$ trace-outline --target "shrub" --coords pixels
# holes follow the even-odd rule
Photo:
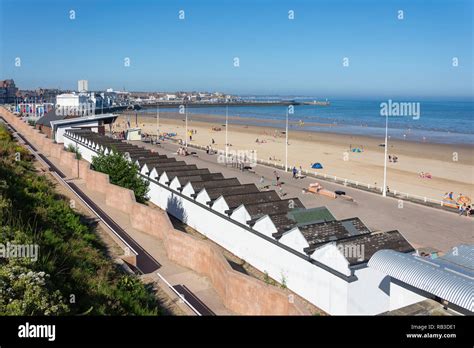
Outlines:
[[[92,159],[92,168],[97,171],[108,174],[111,183],[126,188],[131,189],[134,193],[137,202],[144,203],[149,199],[147,195],[149,188],[149,182],[138,175],[139,170],[138,166],[127,160],[122,154],[115,152],[108,154],[101,153]]]
[[[73,144],[69,144],[66,148],[67,151],[70,152],[74,153],[76,154],[75,158],[79,160],[82,159],[82,154],[81,154],[79,149],[75,146]]]

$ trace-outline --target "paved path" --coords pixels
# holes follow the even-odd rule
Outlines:
[[[308,208],[322,206],[327,206],[337,219],[343,219],[357,216],[371,229],[375,231],[399,230],[415,247],[428,247],[444,251],[460,244],[474,244],[474,219],[421,205],[404,201],[403,206],[399,208],[399,201],[395,199],[333,183],[321,181],[321,185],[330,190],[343,190],[357,202],[353,203],[339,199],[334,199],[301,192],[312,182],[318,181],[314,178],[292,179],[291,173],[279,172],[284,183],[283,192],[287,194],[285,198],[298,197]],[[198,157],[188,156],[179,158],[191,164],[195,164],[201,168],[208,168],[213,172],[221,172],[226,177],[236,177],[243,183],[255,183],[258,187],[260,177],[264,176],[266,184],[271,184],[274,180],[273,172],[275,168],[259,165],[255,167],[255,173],[241,171],[235,168],[217,163],[218,155],[208,155],[202,150],[190,148],[191,151],[197,151]],[[176,151],[179,145],[166,141],[160,147],[140,142],[133,143],[157,150],[163,154],[176,157]]]

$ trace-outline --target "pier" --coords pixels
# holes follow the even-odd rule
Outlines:
[[[213,107],[236,106],[270,106],[279,105],[283,106],[296,105],[302,105],[302,102],[290,101],[245,101],[223,102],[199,102],[201,101],[193,102],[186,102],[181,100],[179,101],[163,101],[152,103],[136,103],[141,108],[154,108],[158,107],[163,108],[175,108],[184,105],[188,107]]]

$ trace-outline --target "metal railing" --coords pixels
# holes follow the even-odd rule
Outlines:
[[[301,173],[307,176],[313,177],[327,181],[362,190],[378,194],[382,194],[383,188],[373,184],[370,184],[325,173],[320,173],[316,171],[302,170]],[[440,207],[450,211],[456,211],[456,207],[450,207],[448,202],[427,197],[408,193],[397,190],[392,190],[394,191],[387,192],[387,196],[416,203],[427,205],[434,207]],[[257,160],[257,163],[267,166],[278,168],[285,171],[285,166],[275,161]],[[292,168],[294,166],[288,166],[288,168]]]
[[[316,171],[302,170],[301,173],[307,176],[338,184],[353,188],[358,189],[377,194],[382,194],[383,189],[375,185],[345,178],[325,173],[320,173]],[[445,201],[417,195],[396,190],[394,190],[387,193],[388,198],[389,197],[424,205],[436,208],[440,208],[447,211],[457,212],[457,207],[450,206],[450,203]],[[276,161],[262,160],[257,160],[256,163],[285,171],[285,165]],[[207,146],[196,144],[188,144],[188,147],[191,147],[202,150],[206,150]],[[166,139],[177,143],[180,140],[167,137]],[[288,169],[294,167],[288,165]]]
[[[316,171],[302,170],[301,173],[307,176],[342,185],[378,194],[382,194],[383,188],[376,185],[363,182],[325,173],[320,173]],[[417,195],[397,190],[392,190],[394,191],[387,192],[387,196],[398,199],[437,208],[442,208],[443,210],[456,212],[457,208],[449,205],[451,204],[445,201],[424,196]],[[276,161],[264,160],[256,160],[257,164],[264,165],[285,171],[285,165]],[[198,148],[196,149],[206,150],[206,146],[195,144],[188,144],[189,147]],[[288,168],[292,168],[294,166],[288,166]]]

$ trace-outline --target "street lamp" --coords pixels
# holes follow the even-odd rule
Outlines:
[[[159,115],[160,117],[159,112],[159,105],[157,105],[157,133],[156,138],[157,136],[156,140],[158,144],[159,136]]]
[[[187,149],[188,143],[188,118],[187,103],[185,106],[185,146]]]
[[[288,113],[288,106],[286,109],[286,123],[285,140],[285,172],[289,171],[288,170]]]
[[[226,113],[225,130],[225,154],[226,162],[227,164],[228,152],[228,105],[226,105]]]
[[[385,197],[387,193],[387,189],[386,191],[387,185],[386,181],[387,179],[387,162],[388,134],[388,113],[386,113],[386,117],[385,134],[385,144],[384,149],[384,173],[383,184],[382,195]]]

